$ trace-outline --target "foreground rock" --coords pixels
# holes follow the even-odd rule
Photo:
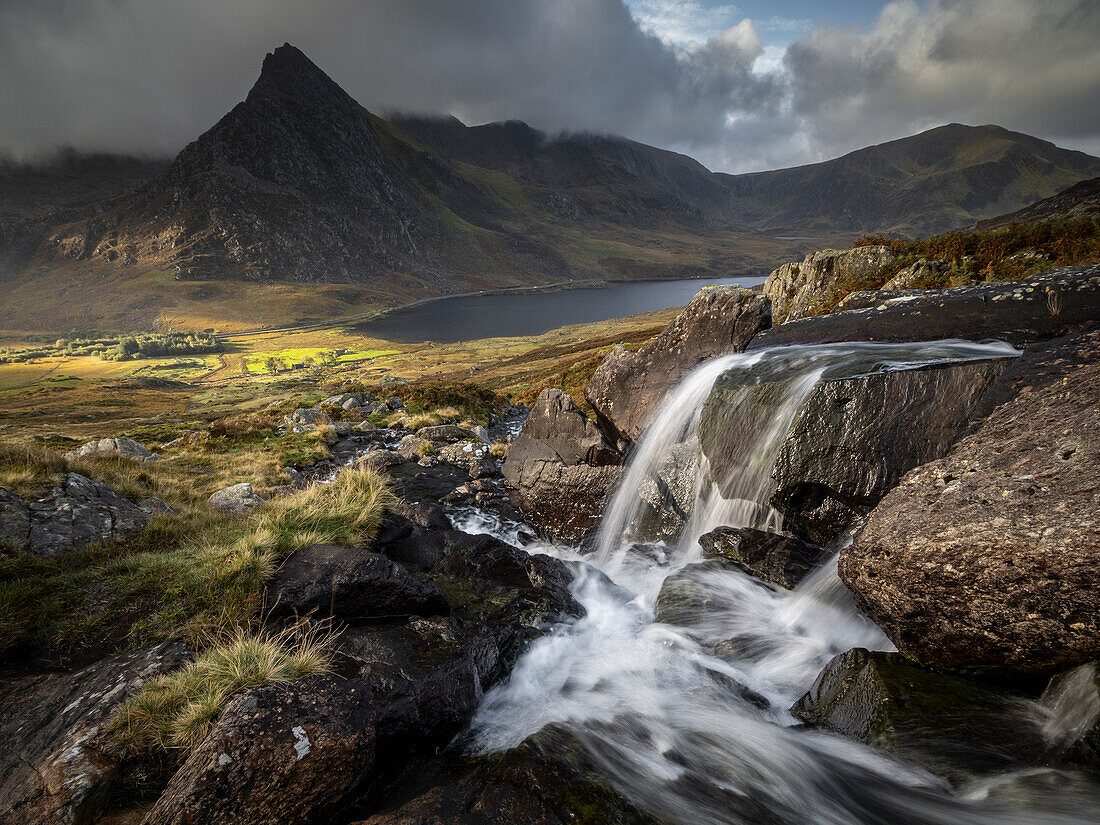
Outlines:
[[[748,345],[750,350],[774,346],[865,340],[922,341],[955,338],[978,341],[994,338],[1018,345],[1074,333],[1095,324],[1100,316],[1100,265],[1060,268],[1020,281],[912,292],[873,292],[866,295],[869,306],[790,321],[761,333]]]
[[[585,397],[596,411],[601,427],[607,432],[627,441],[635,441],[654,410],[670,387],[703,361],[720,354],[743,351],[757,332],[771,325],[771,305],[767,298],[736,286],[715,286],[702,289],[679,316],[652,341],[634,353],[618,346],[604,359],[585,388]]]
[[[264,504],[265,500],[255,493],[251,484],[243,482],[217,491],[209,496],[207,504],[215,509],[233,513],[243,514]]]
[[[88,442],[81,447],[65,454],[65,458],[69,460],[81,460],[105,456],[117,456],[141,462],[145,462],[160,459],[158,455],[152,453],[137,441],[124,437],[118,438],[106,438]]]
[[[900,654],[853,649],[832,659],[809,690],[792,709],[793,714],[805,721],[905,757],[956,783],[978,776],[1046,762],[1048,747],[1034,714],[1017,696],[948,675],[930,672],[913,665]]]
[[[830,555],[824,548],[791,537],[748,528],[719,527],[698,538],[704,561],[729,566],[784,588],[792,589]]]
[[[206,738],[193,750],[143,821],[147,825],[223,825],[304,825],[322,820],[366,777],[374,765],[374,736],[372,696],[364,683],[322,675],[287,684],[267,685],[244,694],[229,703]]]
[[[1100,364],[1093,364],[1001,405],[946,457],[911,471],[874,511],[855,543],[840,555],[839,573],[859,604],[901,650],[923,662],[949,667],[980,667],[1029,672],[1066,668],[1100,656],[1100,518]]]
[[[0,734],[5,744],[0,763],[0,820],[7,825],[29,825],[41,823],[91,823],[103,808],[110,789],[119,776],[121,765],[109,746],[104,728],[117,708],[151,678],[179,667],[189,656],[180,644],[167,643],[128,654],[110,657],[74,673],[37,675],[4,683],[0,688]]]
[[[810,253],[803,261],[787,263],[772,272],[763,284],[763,293],[771,302],[773,323],[778,324],[803,317],[822,306],[839,284],[845,281],[854,282],[877,271],[896,257],[895,253],[886,246],[866,246],[842,251],[829,250]]]
[[[784,528],[816,544],[830,544],[860,516],[865,515],[909,469],[945,454],[975,416],[986,390],[1007,367],[1008,360],[997,359],[873,373],[822,381],[815,386],[800,407],[779,450],[773,472],[774,490],[770,503],[784,516]],[[738,371],[719,377],[703,409],[699,431],[702,450],[709,460],[712,478],[727,496],[734,496],[741,440],[728,438],[729,432],[748,427],[740,400],[745,388],[746,373]],[[779,382],[768,382],[750,387],[755,393],[783,392]]]
[[[512,491],[513,499],[531,524],[560,539],[577,541],[593,528],[602,512],[607,495],[619,476],[621,456],[567,394],[557,389],[547,389],[540,394],[517,439],[510,447],[502,471]]]
[[[36,555],[54,558],[108,542],[129,539],[140,533],[151,515],[107,486],[76,473],[69,473],[62,484],[46,496],[26,504],[8,490],[0,487],[0,545],[27,550]]]

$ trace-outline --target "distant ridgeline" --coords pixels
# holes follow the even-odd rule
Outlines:
[[[148,357],[204,354],[224,351],[224,345],[212,333],[180,333],[156,334],[143,333],[91,338],[59,338],[54,343],[37,347],[18,349],[6,348],[0,349],[0,363],[23,363],[38,358],[54,356],[94,356],[106,361],[118,361]]]

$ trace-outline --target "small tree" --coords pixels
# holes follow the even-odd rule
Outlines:
[[[279,367],[278,363],[274,357],[268,356],[264,361],[265,370],[270,374],[276,374]]]

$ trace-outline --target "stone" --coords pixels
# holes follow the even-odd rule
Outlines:
[[[491,447],[487,443],[479,441],[459,441],[442,447],[439,451],[439,459],[471,472],[483,461],[491,461]]]
[[[243,482],[219,490],[209,496],[207,503],[214,509],[241,514],[263,505],[265,501],[255,493],[250,483]]]
[[[440,425],[424,427],[416,431],[416,437],[425,440],[430,441],[438,447],[472,438],[474,434],[469,430],[453,424]]]
[[[1100,363],[1072,370],[1063,378],[1025,392],[996,408],[972,435],[960,441],[948,455],[911,471],[872,512],[854,543],[840,554],[839,573],[863,611],[883,629],[900,650],[919,661],[945,668],[966,667],[1032,673],[1064,669],[1100,657],[1100,518],[1100,415]]]
[[[938,283],[942,281],[944,271],[949,267],[945,262],[922,259],[901,270],[880,288],[884,291],[896,291],[926,288],[930,285]]]
[[[694,437],[688,441],[675,445],[639,487],[639,496],[647,506],[639,515],[638,523],[631,526],[631,534],[653,540],[674,540],[686,525],[695,501],[699,447],[698,439]]]
[[[963,782],[984,775],[1045,763],[1048,747],[1032,710],[1016,695],[954,676],[924,670],[897,653],[871,652],[858,648],[834,657],[821,672],[810,689],[790,711],[807,723],[833,731],[913,761],[953,782]]]
[[[317,409],[300,408],[287,415],[285,419],[288,430],[295,433],[305,432],[330,423],[330,417],[322,411]]]
[[[23,520],[23,514],[15,504],[16,498],[9,493],[0,497],[0,517],[5,541],[18,548],[25,548],[37,556],[58,557],[111,541],[121,541],[135,536],[143,530],[149,519],[149,515],[105,485],[76,473],[68,473],[62,485],[43,498],[35,500],[24,508],[30,520]],[[29,528],[25,534],[18,533],[24,526]]]
[[[405,408],[405,403],[399,396],[392,396],[384,400],[384,403],[389,410],[394,411]]]
[[[653,340],[634,353],[617,345],[596,370],[584,391],[585,397],[594,409],[601,429],[613,438],[631,442],[636,441],[651,414],[670,388],[702,362],[717,355],[743,351],[758,332],[772,325],[771,303],[766,297],[736,286],[710,286],[700,291],[683,311]]]
[[[377,553],[359,548],[329,545],[315,545],[295,551],[281,566],[268,586],[266,602],[272,615],[277,617],[315,614],[323,618],[331,616],[342,619],[388,618],[413,615],[428,616],[450,612],[447,603],[438,588],[429,580],[415,576],[400,565]]]
[[[25,547],[29,537],[31,524],[30,511],[20,498],[5,488],[0,487],[0,547],[19,549]]]
[[[894,259],[896,254],[886,246],[865,246],[842,251],[828,250],[811,253],[802,261],[787,263],[772,272],[763,285],[763,293],[771,302],[773,323],[779,324],[806,316],[825,303],[841,281],[869,275]]]
[[[378,473],[383,473],[390,467],[401,464],[406,461],[405,457],[395,451],[386,449],[376,449],[370,451],[356,461],[357,466]]]
[[[620,473],[621,456],[593,423],[585,416],[568,395],[557,389],[547,389],[540,394],[517,439],[510,447],[502,471],[514,500],[532,524],[556,537],[568,540],[577,540],[594,527],[601,513],[607,495]],[[488,445],[480,444],[487,451]]]
[[[137,461],[144,462],[160,459],[137,441],[129,438],[120,438],[106,438],[88,442],[78,449],[65,454],[65,458],[69,460],[84,460],[104,456],[112,455]]]
[[[412,434],[403,437],[398,445],[397,452],[400,457],[407,461],[415,461],[421,458],[420,450],[425,445],[431,443]]]
[[[703,561],[732,567],[763,580],[787,589],[793,589],[811,572],[823,563],[829,556],[829,551],[819,546],[807,543],[796,538],[745,527],[736,528],[722,526],[699,537]]]
[[[178,643],[170,642],[128,653],[109,657],[73,673],[47,673],[7,680],[0,684],[0,735],[5,743],[4,756],[0,758],[0,820],[7,825],[37,825],[41,823],[73,823],[83,825],[93,822],[104,807],[108,794],[120,775],[122,765],[112,750],[105,730],[108,723],[119,706],[140,689],[147,680],[182,666],[189,657],[186,649]]]
[[[361,681],[328,676],[315,676],[285,684],[273,684],[254,689],[233,699],[218,718],[211,732],[188,756],[143,821],[144,825],[194,825],[211,822],[227,825],[309,825],[332,813],[370,774],[375,765],[373,704],[369,687]]]
[[[166,517],[178,516],[178,512],[171,507],[162,500],[156,497],[150,497],[138,502],[138,507],[149,516],[153,516],[158,515]]]
[[[1053,678],[1041,696],[1038,703],[1045,713],[1042,725],[1043,735],[1056,753],[1096,765],[1100,763],[1100,662],[1094,661],[1086,663]]]
[[[687,565],[664,580],[654,605],[654,613],[657,621],[690,629],[708,623],[708,614],[730,610],[730,591],[721,585],[720,574],[711,564],[696,563]]]

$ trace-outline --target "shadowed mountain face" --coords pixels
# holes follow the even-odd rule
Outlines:
[[[87,181],[69,182],[74,197],[58,199],[27,170],[0,170],[0,278],[39,290],[51,276],[120,283],[143,272],[175,274],[175,280],[347,284],[375,296],[407,297],[590,277],[706,277],[768,270],[786,258],[870,230],[926,235],[1006,212],[1100,173],[1100,160],[996,127],[946,126],[816,165],[744,175],[713,174],[691,158],[621,138],[586,134],[546,135],[519,121],[468,127],[453,118],[397,116],[387,121],[366,111],[299,50],[286,44],[267,56],[258,80],[245,99],[166,167],[151,162],[85,162]],[[146,305],[134,300],[134,312],[152,314],[165,299],[161,289]],[[802,245],[776,236],[811,236]],[[40,293],[27,291],[29,307]]]
[[[1096,217],[1100,216],[1100,178],[1094,178],[1076,184],[1051,197],[1043,199],[1013,212],[979,222],[976,227],[981,230],[991,230],[1007,226],[1013,223],[1021,223],[1038,221]]]

